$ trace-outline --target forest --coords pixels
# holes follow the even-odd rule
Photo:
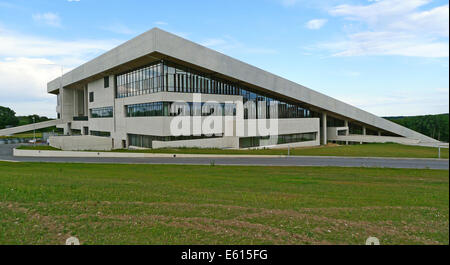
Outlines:
[[[414,116],[387,117],[384,118],[387,119],[398,124],[406,127],[423,134],[443,142],[449,142],[449,113],[445,114],[432,115]]]

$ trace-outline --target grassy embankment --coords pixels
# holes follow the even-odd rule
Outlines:
[[[0,244],[63,244],[69,236],[77,236],[83,244],[363,244],[369,236],[379,237],[381,244],[449,244],[449,170],[432,170],[368,168],[262,167],[143,165],[56,164],[34,163],[10,163],[0,162]]]
[[[336,156],[359,157],[390,157],[413,158],[438,158],[438,148],[415,146],[411,146],[389,143],[385,144],[368,144],[358,145],[314,147],[294,148],[290,150],[290,155],[299,156]],[[114,152],[152,153],[188,154],[207,154],[248,155],[287,155],[288,151],[287,149],[272,149],[250,150],[233,150],[211,149],[194,149],[182,148],[180,149],[160,149],[138,150],[114,150]],[[25,146],[21,149],[44,150],[59,150],[54,148],[46,146]],[[441,158],[448,159],[449,157],[449,148],[441,148]]]

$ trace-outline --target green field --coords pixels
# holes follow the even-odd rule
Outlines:
[[[449,244],[449,170],[421,170],[369,168],[263,167],[143,165],[12,163],[0,162],[0,244],[63,244],[69,236],[77,236],[83,244],[363,244],[369,236],[379,237],[381,244]]]
[[[416,158],[438,158],[438,149],[429,147],[411,146],[390,143],[385,144],[371,144],[355,145],[337,146],[331,145],[327,146],[296,148],[290,150],[290,155],[299,156],[337,156],[360,157],[393,157]],[[249,150],[239,150],[207,149],[192,149],[182,148],[180,149],[160,149],[138,150],[130,150],[126,149],[120,150],[114,150],[114,152],[154,153],[192,154],[230,154],[241,155],[245,154],[254,155],[288,155],[288,149],[271,149]],[[54,148],[37,146],[38,147],[25,146],[21,149],[55,150],[59,150]],[[441,158],[448,159],[449,157],[449,148],[441,148]]]

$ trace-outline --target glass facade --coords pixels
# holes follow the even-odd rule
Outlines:
[[[349,123],[349,134],[360,135],[364,134],[363,133],[363,127],[361,125],[353,123]]]
[[[221,103],[195,103],[189,102],[185,103],[179,102],[151,102],[153,103],[148,103],[129,105],[126,106],[126,117],[141,117],[164,116],[236,116],[236,108],[235,104]]]
[[[179,66],[170,62],[164,61],[126,73],[116,76],[116,97],[121,98],[160,92],[196,93],[209,94],[232,95],[242,96],[245,108],[244,115],[245,119],[287,118],[297,118],[320,117],[320,115],[310,110],[306,107],[300,104],[283,101],[262,93],[255,93],[250,89],[239,84],[223,80],[185,67]],[[269,111],[270,105],[277,105],[276,109]]]
[[[329,116],[327,116],[327,127],[343,127],[345,126],[345,122],[343,120]]]
[[[215,138],[222,137],[222,135],[206,136],[207,135],[197,136],[156,136],[144,135],[128,134],[129,145],[132,146],[148,148],[152,148],[152,142],[155,141],[170,141],[191,140],[200,139],[211,138]]]
[[[267,146],[280,144],[295,143],[300,142],[311,141],[316,140],[317,133],[301,133],[297,134],[292,134],[272,136],[256,137],[245,137],[239,139],[239,148],[246,148],[263,146]]]
[[[366,128],[366,135],[378,136],[378,131],[368,128]]]
[[[162,63],[158,63],[142,68],[123,74],[116,76],[116,97],[121,98],[134,96],[146,94],[155,93],[163,91],[163,78]]]
[[[113,117],[113,108],[111,105],[110,107],[94,108],[90,110],[91,118],[109,118]]]
[[[71,129],[71,134],[75,136],[77,136],[82,135],[81,130],[75,129]]]

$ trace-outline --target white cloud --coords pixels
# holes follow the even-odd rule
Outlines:
[[[315,19],[308,21],[306,24],[306,26],[308,29],[315,30],[322,28],[327,22],[329,20],[325,19]]]
[[[58,61],[67,63],[71,65],[75,65],[85,61],[86,59],[112,48],[121,42],[117,40],[80,40],[66,41],[19,34],[0,29],[0,57],[22,57],[45,58],[58,58]]]
[[[19,115],[36,114],[56,117],[55,109],[56,105],[55,96],[47,94],[46,86],[48,82],[61,75],[61,65],[64,65],[64,73],[96,56],[118,45],[120,42],[116,40],[80,40],[66,41],[19,34],[0,28],[0,79],[2,82],[0,86],[0,105],[7,106],[15,110]]]
[[[25,99],[30,98],[35,99],[48,98],[53,96],[46,94],[46,83],[51,80],[61,75],[60,67],[50,60],[43,58],[32,58],[19,57],[15,58],[6,58],[0,61],[0,80],[2,80],[2,84],[0,87],[0,93],[3,95],[7,95],[6,98]]]
[[[359,97],[354,94],[342,96],[343,95],[336,95],[336,98],[362,109],[380,116],[406,116],[430,114],[448,113],[449,103],[449,88],[438,88],[436,89],[425,89],[418,91],[411,92],[410,90],[406,90],[392,91],[388,94],[366,95],[363,97]]]
[[[421,12],[417,12],[407,15],[403,21],[394,21],[390,26],[391,28],[396,29],[410,31],[421,31],[421,33],[434,34],[438,36],[447,37],[449,36],[449,5],[439,6],[428,11]]]
[[[32,17],[34,21],[41,23],[54,27],[61,27],[61,20],[58,14],[50,12],[46,12],[48,13],[44,13],[34,14]]]
[[[403,33],[387,32],[362,32],[349,35],[347,40],[338,42],[326,43],[317,45],[317,47],[331,51],[333,56],[360,56],[383,55],[395,55],[417,57],[428,57],[432,58],[449,57],[449,46],[448,42],[437,42],[432,39],[422,39],[417,36]]]
[[[55,65],[52,61],[41,58],[36,59],[30,58],[8,58],[0,61],[0,80],[2,80],[2,84],[0,87],[0,94],[4,95],[0,98],[0,105],[9,107],[16,111],[17,115],[24,115],[37,114],[50,117],[56,117],[55,108],[56,101],[54,96],[47,94],[46,85],[48,81],[60,76],[61,71],[59,66]]]
[[[360,23],[367,28],[360,30],[361,27],[355,27],[346,24],[346,28],[351,29],[347,34],[344,40],[336,40],[329,42],[318,44],[317,48],[330,50],[334,56],[391,55],[426,57],[436,58],[449,56],[449,45],[448,41],[449,31],[449,5],[438,6],[424,11],[422,7],[432,0],[382,0],[371,2],[367,5],[338,5],[329,10],[330,14],[337,17],[343,17],[344,19],[353,23]]]
[[[333,8],[329,12],[330,14],[336,16],[343,16],[351,20],[364,21],[372,25],[386,22],[386,18],[388,23],[390,21],[393,19],[399,19],[399,17],[409,13],[415,10],[419,7],[424,5],[430,2],[430,0],[382,0],[374,2],[368,5],[339,5]]]

